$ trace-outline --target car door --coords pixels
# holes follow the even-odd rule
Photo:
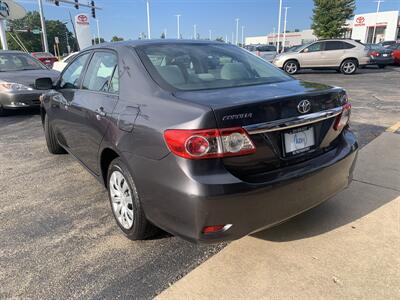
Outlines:
[[[64,147],[70,150],[70,138],[71,138],[74,125],[70,116],[69,109],[72,102],[78,90],[79,90],[83,72],[91,54],[91,52],[85,52],[77,57],[62,73],[54,91],[51,95],[51,114],[49,114],[49,118],[50,118],[58,140]]]
[[[305,68],[316,67],[321,65],[321,61],[323,57],[324,43],[325,42],[316,42],[303,49],[300,54],[299,57],[300,67]]]
[[[93,53],[82,81],[81,88],[75,94],[69,108],[69,112],[74,124],[70,133],[69,140],[69,145],[71,152],[95,174],[99,174],[98,157],[98,152],[100,144],[110,124],[113,111],[118,100],[119,87],[118,64],[118,60],[116,52],[109,50],[98,50]]]
[[[335,67],[340,66],[343,57],[345,53],[343,42],[339,41],[326,41],[325,44],[324,55],[323,53],[324,61],[324,65],[330,67]]]

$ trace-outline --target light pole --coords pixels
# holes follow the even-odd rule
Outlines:
[[[193,34],[194,38],[192,39],[196,40],[197,38],[197,27],[195,23],[193,26]]]
[[[180,14],[176,14],[178,15],[175,15],[177,19],[177,39],[180,39],[180,19],[181,15]]]
[[[96,19],[97,27],[97,32],[98,44],[102,43],[101,42],[100,37],[100,34],[99,21],[100,20]]]
[[[272,40],[274,45],[276,46],[276,40],[275,33],[276,35],[275,28],[276,27],[273,27],[273,33]]]
[[[164,39],[168,38],[167,37],[167,28],[164,28]]]
[[[280,36],[281,24],[282,8],[282,0],[280,0],[279,9],[279,14],[278,25],[278,29],[277,46],[277,53],[279,53],[280,43]]]
[[[376,36],[375,38],[376,32],[376,25],[379,12],[380,8],[380,6],[381,2],[385,2],[383,0],[379,0],[377,1],[373,1],[377,3],[377,9],[375,17],[375,21],[373,33],[372,38],[372,39],[371,43],[377,42],[375,40]]]
[[[228,35],[226,35],[225,38],[225,43],[229,43],[228,39]]]
[[[238,41],[239,27],[239,18],[234,19],[236,20],[236,37],[235,44],[238,45]]]
[[[210,28],[209,33],[209,39],[211,42],[212,36],[212,31]]]
[[[148,39],[151,39],[151,34],[150,19],[150,9],[149,0],[146,1],[147,13],[147,27],[148,35]]]
[[[284,23],[283,41],[282,53],[284,50],[284,49],[286,41],[286,37],[287,21],[287,12],[289,8],[289,7],[286,6],[285,8]]]
[[[243,48],[244,45],[244,28],[246,27],[242,26],[241,29],[242,29],[241,36],[241,42]]]
[[[39,10],[41,23],[43,39],[44,49],[45,52],[49,52],[49,50],[47,36],[45,21],[44,17],[43,8],[42,0],[38,0]]]

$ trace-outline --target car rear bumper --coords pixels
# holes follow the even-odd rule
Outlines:
[[[156,225],[167,231],[192,241],[209,243],[237,239],[249,234],[275,225],[315,206],[328,199],[346,187],[352,179],[352,174],[357,154],[358,145],[354,134],[347,129],[344,134],[340,136],[342,140],[338,148],[315,158],[315,162],[302,164],[291,176],[286,176],[285,170],[281,170],[274,180],[257,184],[241,181],[226,170],[218,160],[208,160],[202,167],[194,166],[191,161],[178,158],[171,154],[159,161],[138,160],[133,157],[128,157],[132,173],[142,175],[134,176],[141,199],[147,218]],[[201,233],[204,227],[214,225],[230,225],[218,233],[206,234]]]
[[[40,102],[39,98],[43,93],[45,91],[38,91],[35,90],[31,91],[27,91],[5,92],[0,92],[0,106],[6,109],[15,109],[29,107],[36,107],[40,106]]]
[[[394,63],[394,61],[393,57],[389,56],[387,57],[382,57],[371,59],[370,64],[379,65],[389,65]]]

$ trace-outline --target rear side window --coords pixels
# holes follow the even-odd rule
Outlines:
[[[79,88],[78,83],[79,85],[79,80],[83,69],[90,54],[91,53],[87,53],[79,57],[68,66],[63,73],[60,83],[60,88],[68,88],[75,89]]]
[[[344,49],[345,49],[344,46],[345,43],[344,43],[340,41],[329,41],[325,42],[325,51],[339,50]]]
[[[343,43],[343,49],[351,49],[356,47],[357,46],[344,42]]]
[[[114,93],[118,92],[118,87],[117,80],[118,82],[117,72],[118,74],[117,65],[117,57],[115,53],[109,52],[96,52],[93,56],[90,62],[85,75],[83,82],[82,88],[93,91],[105,92],[109,92]],[[114,72],[116,75],[114,78]]]

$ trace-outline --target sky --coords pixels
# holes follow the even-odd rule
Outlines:
[[[279,0],[150,0],[151,30],[152,38],[159,38],[165,28],[167,32],[167,38],[177,38],[177,29],[176,14],[181,14],[181,33],[184,38],[191,38],[193,34],[193,25],[196,24],[197,30],[201,37],[205,38],[209,36],[209,30],[212,30],[212,38],[228,36],[230,41],[232,33],[236,33],[236,18],[239,18],[240,35],[241,37],[241,26],[244,26],[244,36],[264,35],[271,32],[278,27],[278,20]],[[95,0],[96,5],[103,9],[97,12],[100,28],[100,35],[107,40],[116,35],[125,39],[137,39],[141,32],[147,32],[146,0]],[[310,28],[313,5],[313,0],[283,0],[283,6],[288,6],[287,30],[306,29]],[[43,0],[44,6],[44,12],[46,19],[57,19],[65,21],[69,19],[69,10],[73,16],[79,11],[69,5],[56,6],[47,0]],[[356,0],[357,7],[355,13],[362,13],[375,12],[377,4],[375,0]],[[381,11],[400,10],[400,0],[385,0],[381,5]],[[38,10],[38,0],[19,0],[15,1],[29,10]],[[93,36],[96,32],[95,21],[91,23]],[[89,8],[81,8],[79,12],[90,13]],[[87,3],[87,0],[78,0],[82,3]]]

